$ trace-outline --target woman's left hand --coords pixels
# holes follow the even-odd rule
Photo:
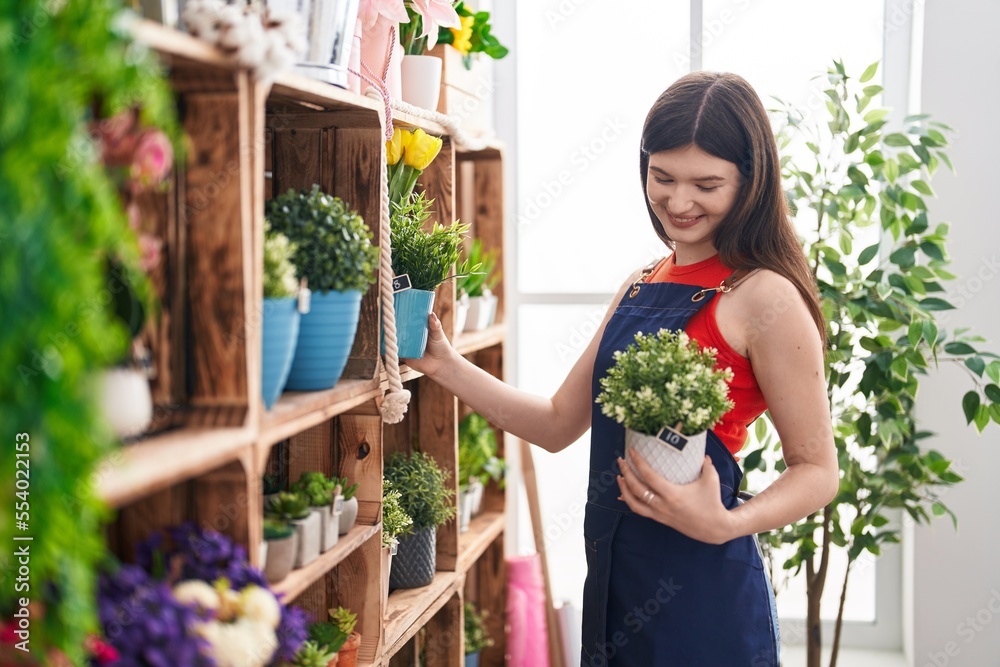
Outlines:
[[[701,475],[696,481],[683,485],[670,482],[660,475],[636,451],[630,451],[628,455],[645,482],[640,480],[624,458],[617,459],[622,474],[617,477],[622,499],[633,512],[671,527],[693,539],[712,544],[721,544],[735,537],[731,515],[721,501],[719,476],[708,455],[704,460]]]

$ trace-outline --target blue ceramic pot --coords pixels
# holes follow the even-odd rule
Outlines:
[[[362,293],[356,290],[344,292],[312,293],[310,312],[302,316],[297,346],[286,389],[301,391],[314,391],[332,388],[340,379],[352,348],[358,325]]]
[[[299,333],[301,315],[297,309],[297,297],[287,298],[265,298],[263,302],[262,335],[262,392],[265,408],[270,409],[283,391],[290,371]]]
[[[479,667],[480,663],[480,650],[473,653],[465,654],[465,661],[464,663],[465,667]]]
[[[416,289],[409,289],[394,294],[394,304],[399,358],[422,358],[428,339],[428,317],[432,310],[436,292]],[[382,343],[382,353],[385,354],[384,335],[383,330]]]

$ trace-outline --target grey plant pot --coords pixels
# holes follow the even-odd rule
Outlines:
[[[293,521],[298,537],[298,546],[296,551],[295,566],[297,568],[307,565],[317,558],[320,552],[321,538],[321,521],[320,512],[312,511],[306,518]]]
[[[434,577],[436,566],[436,527],[417,529],[414,533],[400,538],[397,553],[393,559],[392,567],[390,573],[390,589],[405,589],[422,587],[431,583]]]
[[[355,496],[348,500],[344,501],[342,513],[339,518],[339,531],[341,535],[345,534],[351,530],[356,523],[359,507],[357,497]]]
[[[292,569],[295,561],[298,543],[298,535],[297,531],[285,539],[267,541],[267,557],[264,563],[264,573],[268,583],[275,583],[284,579]]]

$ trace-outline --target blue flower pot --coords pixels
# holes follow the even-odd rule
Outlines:
[[[428,317],[432,310],[436,292],[416,289],[409,289],[394,294],[394,302],[399,358],[422,358],[426,347],[429,332],[428,327]],[[383,330],[381,352],[385,354],[384,334]]]
[[[340,379],[352,348],[358,325],[362,292],[355,290],[344,292],[312,293],[310,312],[302,316],[297,346],[286,389],[301,391],[314,391],[332,388]]]
[[[265,298],[263,302],[262,344],[262,392],[265,408],[270,409],[283,391],[291,368],[299,333],[301,316],[297,308],[297,297],[287,298]]]
[[[465,659],[464,663],[465,667],[479,667],[480,663],[480,658],[481,652],[477,651],[473,653],[465,654]]]

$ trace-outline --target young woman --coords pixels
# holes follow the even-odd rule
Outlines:
[[[584,533],[589,570],[584,588],[583,665],[768,667],[778,665],[778,629],[772,592],[754,535],[789,524],[823,507],[835,496],[839,481],[823,367],[825,327],[812,277],[790,220],[781,185],[777,149],[765,111],[753,89],[737,75],[697,72],[681,78],[660,96],[645,119],[640,154],[640,171],[647,208],[656,233],[674,253],[654,266],[635,273],[622,285],[599,330],[558,391],[550,398],[533,396],[502,383],[462,358],[449,344],[434,316],[426,357],[409,362],[507,431],[554,453],[591,431],[591,467]],[[612,363],[612,354],[632,343],[635,332],[683,328],[699,343],[719,349],[718,365],[734,369],[730,397],[736,405],[710,433],[701,478],[688,485],[672,485],[636,457],[645,485],[624,464],[624,430],[595,405],[599,381]],[[765,490],[745,504],[737,496],[742,474],[734,455],[745,445],[748,426],[767,408],[781,439],[786,470]]]

